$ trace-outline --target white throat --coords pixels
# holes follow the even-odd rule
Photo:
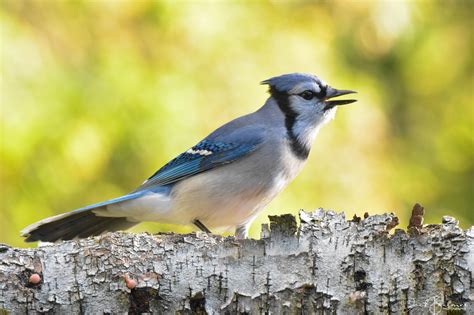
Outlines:
[[[298,142],[309,150],[311,147],[320,129],[320,125],[315,125],[309,126],[305,123],[300,121],[297,121],[293,127],[293,132]]]

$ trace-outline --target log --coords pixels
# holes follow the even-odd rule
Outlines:
[[[12,248],[6,245],[0,245],[0,313],[25,314],[139,314],[143,313],[166,314],[441,314],[474,314],[473,272],[474,262],[474,226],[464,232],[454,218],[445,217],[440,225],[423,225],[415,217],[408,232],[399,229],[390,231],[399,221],[394,214],[367,216],[347,221],[344,214],[319,209],[312,213],[300,211],[300,227],[292,215],[270,216],[270,226],[263,224],[261,240],[241,240],[198,232],[184,235],[165,233],[155,235],[115,232],[92,238],[47,244],[33,249]]]

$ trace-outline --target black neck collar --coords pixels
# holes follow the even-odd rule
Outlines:
[[[289,96],[286,92],[281,92],[271,87],[270,92],[272,96],[285,116],[285,124],[290,145],[291,151],[298,159],[302,160],[306,160],[310,152],[310,148],[302,143],[301,142],[294,133],[293,128],[296,122],[296,119],[298,115],[289,105]]]

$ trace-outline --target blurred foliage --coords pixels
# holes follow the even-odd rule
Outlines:
[[[256,110],[267,99],[266,88],[257,83],[277,74],[301,71],[317,74],[335,87],[358,90],[359,103],[339,109],[336,119],[320,133],[304,171],[256,220],[250,233],[254,237],[259,237],[259,224],[267,220],[267,215],[322,207],[339,211],[345,210],[347,215],[396,211],[405,227],[413,204],[420,201],[427,209],[427,223],[439,222],[442,215],[456,216],[465,228],[473,224],[474,186],[472,1],[399,1],[359,2],[333,1],[314,4],[287,2],[175,2],[99,0],[91,1],[29,1],[1,0],[1,183],[0,242],[24,247],[18,232],[27,225],[49,216],[130,192],[158,168],[222,124],[240,115]],[[134,230],[185,232],[192,228],[146,223]]]

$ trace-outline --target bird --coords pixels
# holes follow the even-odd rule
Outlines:
[[[235,239],[247,239],[250,224],[269,202],[277,196],[300,172],[307,161],[313,143],[321,127],[333,119],[338,106],[354,103],[354,99],[332,99],[339,96],[357,92],[350,90],[340,90],[330,86],[316,75],[304,73],[292,73],[275,76],[260,83],[268,86],[269,96],[264,105],[254,112],[237,118],[221,126],[195,145],[164,165],[135,190],[123,196],[44,219],[20,231],[26,242],[44,241],[49,242],[82,238],[99,235],[109,231],[125,230],[143,221],[152,221],[183,225],[194,225],[201,230],[210,233],[212,229],[235,229]]]

